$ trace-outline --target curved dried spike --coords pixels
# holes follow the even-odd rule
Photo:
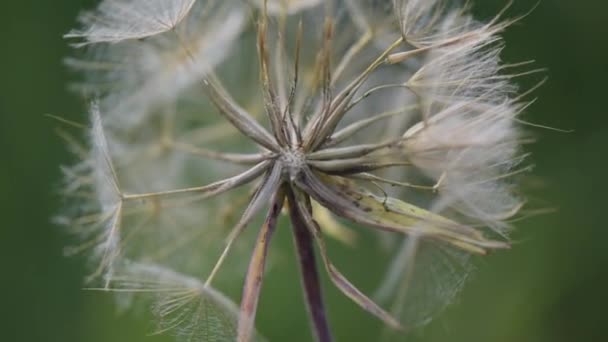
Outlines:
[[[338,221],[330,211],[315,201],[312,201],[313,214],[315,219],[323,229],[323,233],[330,237],[342,243],[351,247],[355,247],[360,236],[354,230]]]
[[[317,268],[313,241],[312,236],[306,225],[298,215],[292,219],[292,231],[300,265],[301,279],[304,290],[308,313],[312,322],[312,327],[318,342],[329,342],[333,340],[330,329],[323,299],[320,277]],[[293,192],[290,188],[288,195],[289,206],[295,205],[295,201]],[[294,212],[290,210],[290,216]]]
[[[210,274],[206,282],[207,285],[210,284],[221,267],[224,261],[237,238],[246,228],[255,215],[259,212],[265,203],[274,196],[280,185],[282,171],[282,167],[276,163],[265,179],[259,187],[251,201],[245,210],[241,218],[228,237],[226,245],[216,264]]]
[[[246,136],[263,146],[275,152],[280,149],[274,137],[249,114],[234,101],[223,88],[215,76],[210,78],[203,80],[203,84],[208,92],[211,100],[218,109],[232,124],[236,128]]]
[[[430,186],[414,184],[403,182],[396,181],[378,176],[370,173],[361,173],[357,174],[351,176],[351,178],[364,180],[366,181],[383,183],[388,184],[392,186],[397,186],[416,189],[434,191],[438,188],[435,186]]]
[[[264,105],[272,130],[274,136],[280,145],[285,145],[289,138],[284,130],[284,126],[281,125],[282,120],[280,99],[273,85],[269,67],[270,61],[267,45],[267,11],[265,2],[260,21],[258,24],[257,36],[258,54],[262,90],[264,99]]]
[[[404,139],[398,139],[380,143],[378,143],[355,145],[343,147],[325,148],[308,154],[307,158],[311,160],[326,160],[347,159],[361,157],[384,148],[389,148],[392,146],[396,146]]]
[[[353,285],[339,272],[331,262],[328,256],[325,244],[320,229],[309,211],[310,209],[306,203],[307,199],[302,193],[289,196],[290,203],[289,207],[292,220],[295,226],[303,224],[316,241],[318,246],[327,271],[334,285],[348,297],[364,309],[380,319],[392,328],[399,329],[403,328],[399,322],[365,295]]]
[[[328,174],[337,175],[350,175],[393,167],[400,166],[409,166],[413,163],[405,161],[384,161],[382,156],[369,156],[369,157],[328,160],[309,160],[308,164],[313,167]]]
[[[322,87],[321,86],[322,104],[313,118],[311,118],[305,127],[305,138],[304,143],[305,149],[315,150],[314,142],[319,135],[324,123],[330,116],[334,99],[331,89],[332,82],[331,65],[331,45],[333,34],[334,24],[330,17],[326,17],[324,22],[323,41],[323,46],[319,55],[319,63]]]
[[[135,194],[125,194],[121,196],[125,200],[133,200],[173,195],[193,193],[197,193],[205,195],[205,198],[211,197],[225,192],[248,183],[254,180],[260,176],[268,169],[271,164],[269,161],[264,161],[251,168],[235,176],[203,186],[156,192]]]
[[[398,115],[402,114],[410,110],[416,109],[418,106],[406,106],[401,109],[390,111],[385,112],[373,115],[368,118],[359,120],[352,123],[338,130],[332,134],[322,146],[325,147],[331,147],[336,145],[350,138],[357,133],[371,125],[382,120]]]
[[[190,154],[216,160],[229,162],[237,164],[246,164],[244,165],[256,164],[275,157],[275,154],[263,153],[239,153],[221,152],[200,147],[175,141],[168,142],[169,146],[179,151]]]
[[[379,55],[377,59],[369,65],[367,69],[364,71],[338,94],[331,102],[330,111],[326,114],[322,111],[319,112],[310,120],[305,129],[305,134],[308,138],[305,142],[306,147],[314,150],[323,143],[324,143],[337,126],[343,117],[347,112],[343,109],[347,108],[357,91],[369,77],[374,70],[384,63],[387,55],[394,49],[402,43],[402,39],[398,39]]]
[[[407,234],[418,234],[428,238],[433,238],[445,241],[459,248],[478,254],[486,254],[486,249],[496,249],[507,248],[510,246],[503,242],[488,240],[479,232],[472,228],[461,225],[448,219],[420,208],[393,198],[376,199],[373,194],[361,192],[349,184],[336,177],[325,176],[325,182],[321,181],[311,170],[305,170],[303,178],[296,183],[314,199],[336,214],[354,222],[385,230]],[[421,225],[421,221],[428,224]]]

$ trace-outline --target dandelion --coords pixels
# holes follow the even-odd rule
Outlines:
[[[332,283],[355,303],[393,329],[402,330],[426,323],[453,300],[471,270],[470,256],[508,247],[509,220],[519,212],[523,200],[517,196],[513,177],[525,170],[518,116],[527,108],[511,79],[531,73],[513,71],[527,64],[505,65],[499,60],[503,43],[499,35],[513,20],[501,20],[502,13],[487,23],[477,22],[465,9],[441,0],[349,1],[280,0],[270,1],[168,0],[103,0],[97,9],[81,16],[82,27],[65,36],[89,52],[86,57],[68,59],[68,64],[87,75],[79,88],[93,98],[88,148],[69,140],[82,161],[66,170],[66,195],[77,202],[61,221],[80,235],[82,241],[68,250],[71,254],[87,251],[93,266],[90,289],[116,292],[125,307],[143,296],[153,301],[154,314],[159,317],[158,334],[170,331],[182,341],[251,341],[259,338],[254,326],[264,273],[271,262],[271,241],[282,215],[289,218],[312,328],[317,341],[332,341],[317,266],[315,248]],[[332,262],[325,241],[327,236],[352,244],[357,239],[347,222],[376,231],[391,245],[400,244],[373,300],[349,281]],[[245,277],[239,307],[219,290],[234,283],[234,273]]]

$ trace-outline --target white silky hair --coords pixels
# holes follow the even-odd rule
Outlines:
[[[470,23],[466,22],[460,22],[459,25],[452,25],[449,31],[441,28],[447,23],[455,19],[459,20],[463,19],[462,13],[465,13],[468,8],[464,8],[457,5],[456,2],[447,0],[393,0],[394,5],[398,15],[402,34],[406,42],[418,47],[427,47],[437,43],[444,39],[448,39],[470,30]]]
[[[141,295],[148,296],[142,300],[147,305],[152,302],[152,310],[158,321],[157,330],[152,334],[160,334],[171,329],[178,342],[201,341],[217,342],[234,340],[236,336],[236,328],[238,317],[238,306],[229,298],[215,288],[205,285],[200,279],[179,273],[170,268],[154,263],[137,262],[130,260],[124,260],[117,266],[108,291],[116,291],[119,298],[126,304],[132,305],[133,295],[138,294],[138,299],[142,301]],[[256,341],[261,339],[255,335]]]
[[[131,127],[145,121],[147,117],[165,106],[173,104],[186,90],[193,87],[207,73],[226,58],[234,41],[241,32],[246,18],[246,10],[238,5],[238,1],[199,0],[190,4],[189,11],[169,30],[160,31],[138,39],[122,39],[111,44],[100,42],[88,48],[85,58],[70,58],[65,61],[70,67],[86,73],[86,79],[77,86],[87,94],[101,97],[100,106],[104,116],[114,117],[108,124],[118,123],[122,127]],[[130,4],[136,8],[143,6],[140,4]]]
[[[500,58],[503,42],[498,35],[509,23],[494,19],[489,25],[476,21],[462,8],[449,7],[446,1],[439,0],[394,1],[400,17],[403,38],[416,49],[429,49],[428,53],[415,57],[421,65],[406,83],[418,98],[421,108],[419,122],[414,121],[404,133],[403,153],[415,167],[436,183],[437,196],[432,202],[431,209],[468,225],[489,228],[506,239],[511,227],[507,220],[521,209],[523,201],[516,193],[514,183],[508,176],[527,169],[516,169],[525,159],[519,147],[523,134],[515,121],[527,105],[518,103],[517,89]],[[403,240],[377,292],[378,299],[393,306],[393,313],[413,325],[424,325],[448,304],[454,301],[467,276],[473,270],[471,257],[416,236],[409,236]]]
[[[188,14],[197,0],[103,0],[95,11],[82,14],[80,20],[83,28],[71,31],[64,37],[84,39],[84,41],[76,45],[83,45],[99,43],[117,43],[125,40],[140,39],[166,32],[176,27]]]
[[[108,145],[99,109],[98,103],[92,103],[90,109],[92,125],[90,140],[92,148],[90,154],[88,162],[90,170],[92,173],[93,182],[97,200],[101,206],[103,211],[107,211],[115,207],[120,202],[120,196],[118,180],[115,177],[115,172],[113,164],[109,156],[108,149]]]
[[[417,167],[443,184],[439,188],[445,197],[442,201],[448,201],[470,219],[478,221],[503,233],[507,226],[503,220],[520,205],[518,198],[512,195],[511,185],[502,176],[510,173],[524,158],[517,155],[521,133],[514,121],[523,107],[514,100],[517,87],[510,82],[511,76],[502,74],[503,68],[500,58],[503,43],[497,33],[505,27],[500,23],[495,26],[476,23],[472,18],[454,12],[446,17],[437,36],[439,41],[447,41],[456,31],[469,26],[470,30],[459,34],[475,33],[460,43],[438,48],[429,53],[424,64],[407,83],[419,95],[424,107],[421,122],[414,125],[404,134],[406,152]]]

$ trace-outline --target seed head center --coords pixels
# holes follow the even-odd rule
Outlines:
[[[290,180],[295,180],[298,175],[305,166],[306,164],[306,157],[304,153],[301,149],[298,148],[294,149],[286,149],[282,151],[279,157],[279,162],[282,166],[286,176],[289,176]]]

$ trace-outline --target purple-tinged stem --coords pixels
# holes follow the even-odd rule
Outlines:
[[[315,260],[313,239],[299,211],[296,203],[294,194],[290,191],[288,195],[289,210],[293,228],[294,241],[296,245],[300,265],[300,269],[309,315],[311,319],[314,333],[318,342],[330,342],[333,340],[329,326],[325,310],[319,276]]]

